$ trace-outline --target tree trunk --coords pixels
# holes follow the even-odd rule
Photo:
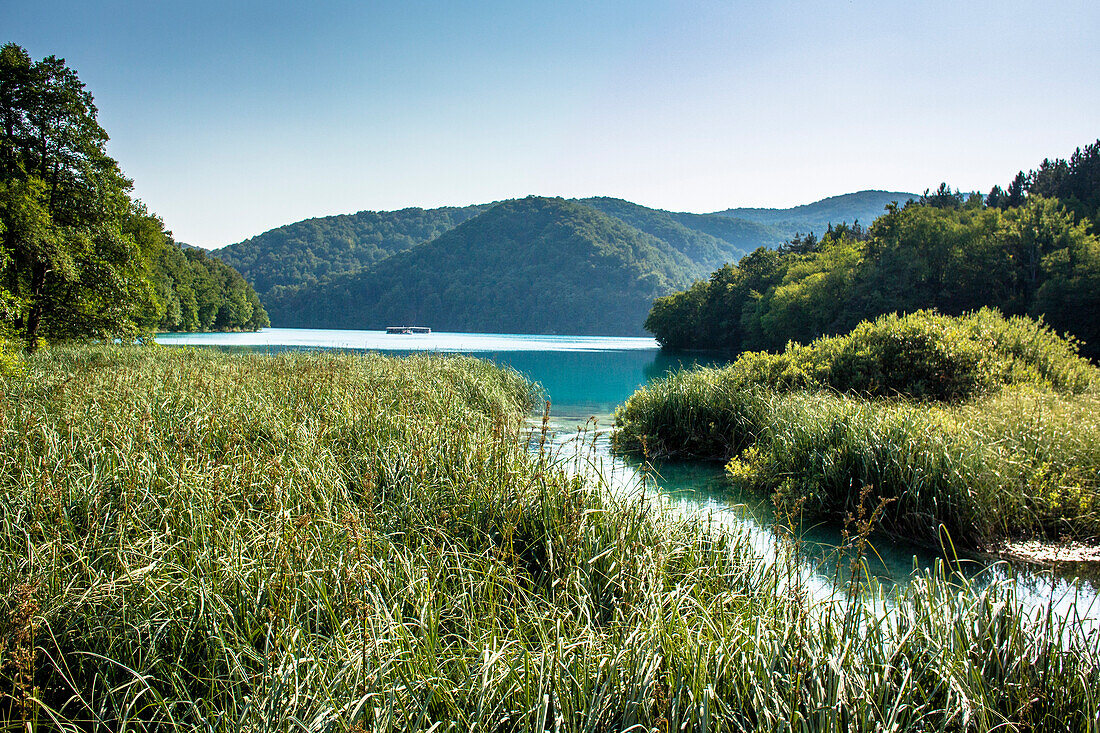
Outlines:
[[[38,333],[43,309],[42,300],[42,293],[46,272],[45,264],[35,263],[32,268],[31,291],[31,303],[26,323],[25,336],[27,352],[33,352],[37,349]]]

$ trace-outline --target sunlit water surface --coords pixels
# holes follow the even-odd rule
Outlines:
[[[269,351],[326,348],[379,351],[395,354],[422,352],[466,353],[514,368],[542,386],[551,402],[549,442],[559,454],[562,464],[597,473],[614,491],[646,491],[679,513],[699,517],[746,533],[762,557],[773,557],[776,550],[776,515],[767,498],[737,492],[725,481],[721,465],[697,462],[663,462],[644,469],[637,461],[612,457],[608,446],[613,411],[639,387],[676,369],[725,362],[710,358],[661,353],[655,340],[647,338],[465,333],[392,334],[376,331],[271,328],[255,333],[160,334],[158,343]],[[978,584],[1014,576],[1019,596],[1028,604],[1051,607],[1061,614],[1100,621],[1100,607],[1095,579],[1076,580],[1073,567],[1054,570],[963,558],[952,564]],[[804,574],[816,591],[826,593],[845,584],[852,558],[837,548],[845,544],[842,524],[821,522],[797,527]],[[886,586],[907,583],[916,569],[927,569],[939,558],[955,554],[876,535],[865,559],[867,570]],[[531,430],[538,430],[540,420],[534,417]]]

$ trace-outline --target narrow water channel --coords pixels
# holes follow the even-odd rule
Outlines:
[[[643,468],[637,461],[613,457],[608,449],[613,410],[641,386],[676,369],[723,362],[714,359],[661,353],[653,339],[479,334],[391,335],[379,332],[302,329],[267,329],[255,334],[165,334],[157,337],[159,343],[267,350],[290,348],[338,348],[404,354],[427,351],[472,354],[515,369],[542,386],[551,402],[550,426],[565,463],[578,444],[578,430],[582,431],[586,464],[597,468],[608,483],[622,490],[645,486],[678,512],[703,516],[751,534],[765,556],[775,536],[776,517],[769,500],[758,495],[738,493],[726,481],[720,464],[695,462],[665,462]],[[952,552],[910,544],[896,538],[875,535],[864,567],[886,587],[906,583],[916,569],[926,569],[945,555],[961,573],[979,582],[1013,576],[1023,602],[1039,606],[1049,605],[1064,614],[1100,620],[1099,583],[1094,579],[1077,580],[1078,567],[1052,569],[955,556]],[[845,545],[840,519],[802,522],[795,530],[806,571],[824,588],[843,584],[851,559],[837,548]]]

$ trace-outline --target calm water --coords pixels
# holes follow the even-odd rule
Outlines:
[[[447,333],[393,335],[378,331],[271,328],[255,333],[162,334],[156,337],[159,343],[277,350],[284,348],[333,348],[382,351],[399,354],[421,352],[462,353],[475,355],[516,369],[542,385],[552,402],[554,418],[569,420],[594,416],[608,421],[615,407],[646,382],[683,366],[716,361],[671,357],[659,351],[656,341],[650,338]]]
[[[470,354],[510,366],[542,385],[552,403],[551,422],[559,449],[566,453],[576,449],[578,428],[586,429],[586,459],[616,488],[640,485],[640,465],[611,457],[606,440],[614,409],[642,385],[673,370],[698,364],[716,364],[716,360],[663,354],[653,339],[640,338],[444,333],[421,335],[393,335],[372,331],[271,328],[254,334],[163,334],[156,337],[159,343],[265,350],[328,348],[381,351],[398,354],[428,351]],[[775,516],[769,502],[756,495],[737,494],[725,483],[721,465],[695,462],[668,462],[656,465],[649,481],[664,501],[683,513],[706,514],[716,521],[748,530],[765,556],[773,548]],[[1025,567],[1016,569],[1022,595],[1036,604],[1050,602],[1067,609],[1078,592],[1077,612],[1100,618],[1096,587],[1089,581],[1078,588],[1069,577]],[[824,588],[845,572],[849,561],[834,549],[843,543],[840,525],[821,523],[800,528],[807,571]],[[878,536],[868,562],[870,570],[885,583],[904,583],[916,567],[929,567],[939,555],[933,550]],[[973,560],[961,563],[967,575],[1002,576],[1008,569]],[[593,425],[597,436],[592,448]]]

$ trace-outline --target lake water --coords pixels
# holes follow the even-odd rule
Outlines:
[[[612,458],[607,446],[613,411],[639,387],[674,370],[701,364],[717,364],[719,360],[663,353],[652,338],[446,333],[398,335],[375,331],[271,328],[255,333],[158,334],[158,343],[263,350],[332,348],[404,354],[419,352],[465,353],[517,369],[544,388],[552,404],[551,421],[558,449],[567,455],[577,447],[577,428],[586,429],[586,465],[593,466],[615,487],[631,487],[641,483],[642,469],[635,461]],[[715,521],[748,530],[764,555],[773,549],[775,516],[769,501],[759,496],[736,493],[725,481],[721,465],[696,462],[664,462],[645,472],[651,489],[678,512],[708,515]],[[1076,598],[1076,613],[1100,619],[1100,604],[1094,582],[1074,583],[1070,571],[1060,574],[1028,567],[1015,568],[1022,596],[1036,604],[1050,603],[1067,611]],[[820,523],[800,528],[807,573],[824,589],[844,574],[849,561],[834,548],[844,543],[839,524]],[[939,555],[935,551],[887,537],[875,537],[867,568],[885,584],[904,583],[916,567],[929,567]],[[966,575],[997,577],[1010,572],[1005,565],[989,567],[987,562],[968,560],[960,565]]]

